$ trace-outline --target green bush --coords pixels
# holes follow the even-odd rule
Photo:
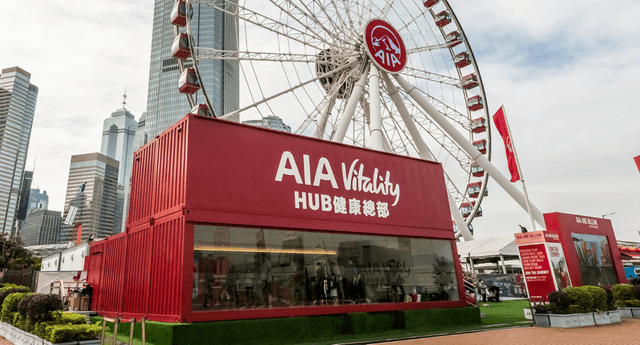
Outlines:
[[[34,334],[43,339],[46,339],[47,335],[47,327],[49,327],[55,325],[55,321],[42,321],[44,322],[39,322],[35,323],[34,330]]]
[[[592,297],[594,301],[594,306],[595,310],[591,310],[591,312],[600,311],[607,311],[607,296],[606,292],[603,288],[595,286],[582,286],[583,290],[587,291]]]
[[[570,313],[584,313],[597,311],[595,309],[595,303],[594,299],[589,290],[584,287],[569,287],[564,289],[564,291],[572,300],[572,305],[577,305],[578,307],[573,309],[574,311]]]
[[[572,304],[574,305],[570,305],[567,311],[568,315],[569,314],[583,313],[583,308],[578,305]]]
[[[614,297],[615,301],[621,301],[630,300],[634,299],[633,294],[633,286],[628,284],[617,284],[613,286],[612,290]]]
[[[29,292],[29,288],[27,287],[22,286],[18,286],[16,287],[11,287],[7,289],[2,288],[4,289],[0,292],[0,305],[2,305],[6,297],[11,294],[14,293],[20,292],[21,293],[25,293]]]
[[[86,316],[81,314],[71,313],[67,313],[59,311],[56,311],[52,313],[55,322],[62,324],[68,324],[81,325],[86,324]]]
[[[14,313],[17,313],[17,306],[23,297],[27,295],[27,293],[21,293],[17,292],[9,295],[5,298],[2,305],[2,309],[0,313],[0,321],[7,323],[12,324],[14,319]]]
[[[634,299],[639,300],[640,300],[640,285],[633,285],[633,291]]]
[[[95,338],[100,334],[102,330],[101,326],[95,325],[88,325],[56,325],[48,326],[46,330],[47,336],[46,340],[47,340],[53,343],[57,343],[86,340]]]

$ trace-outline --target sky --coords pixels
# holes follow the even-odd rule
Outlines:
[[[640,154],[640,125],[637,84],[640,71],[639,26],[635,24],[640,14],[640,2],[632,0],[616,0],[610,9],[604,8],[601,1],[567,0],[543,7],[536,2],[500,0],[450,0],[451,5],[470,43],[481,73],[491,114],[504,104],[530,199],[543,213],[560,212],[610,219],[619,240],[640,241],[640,174],[632,159]],[[121,107],[126,86],[126,108],[138,118],[146,108],[153,13],[153,0],[110,0],[50,2],[41,0],[23,1],[8,0],[0,13],[0,30],[4,33],[0,41],[0,68],[19,66],[32,74],[31,82],[40,87],[26,166],[29,171],[35,167],[33,188],[46,190],[50,198],[50,209],[62,211],[71,155],[100,151],[103,120]],[[491,179],[488,196],[482,201],[483,216],[473,221],[476,239],[507,236],[519,231],[518,223],[531,229],[528,215]],[[502,142],[494,128],[492,162],[507,176],[508,171]]]

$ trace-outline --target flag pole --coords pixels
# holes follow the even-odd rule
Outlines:
[[[528,214],[529,214],[532,227],[532,231],[536,231],[536,228],[532,213],[531,213],[529,197],[526,188],[525,181],[519,161],[514,142],[512,133],[511,132],[504,105],[501,106],[504,116],[505,122],[511,143],[512,151],[513,151],[520,179],[522,183],[523,192],[525,199]]]

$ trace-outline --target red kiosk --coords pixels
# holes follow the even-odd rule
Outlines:
[[[437,163],[204,117],[188,115],[134,154],[130,207],[126,232],[91,244],[88,281],[94,288],[92,309],[105,316],[132,317],[171,322],[192,322],[417,309],[460,307],[465,305],[463,280],[455,244],[442,167]]]
[[[550,213],[544,215],[547,230],[520,234],[515,234],[528,291],[530,298],[542,298],[546,300],[548,293],[571,286],[591,285],[596,286],[611,286],[618,283],[625,283],[626,279],[620,253],[610,220],[563,213]]]

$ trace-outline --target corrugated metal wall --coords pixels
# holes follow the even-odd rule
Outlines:
[[[131,192],[127,225],[137,226],[151,217],[157,218],[174,212],[185,204],[186,151],[186,128],[189,122],[184,118],[162,134],[159,139],[152,141],[134,154],[131,184]]]
[[[94,280],[97,287],[92,307],[102,315],[113,316],[133,316],[137,317],[154,315],[163,317],[152,319],[177,321],[181,319],[183,292],[184,254],[184,234],[185,220],[180,212],[160,219],[154,226],[142,226],[131,230],[133,231],[110,237],[91,246],[92,258],[97,256],[102,252],[103,262],[100,268],[90,264],[90,275],[95,276],[95,271],[99,270],[100,280]]]

